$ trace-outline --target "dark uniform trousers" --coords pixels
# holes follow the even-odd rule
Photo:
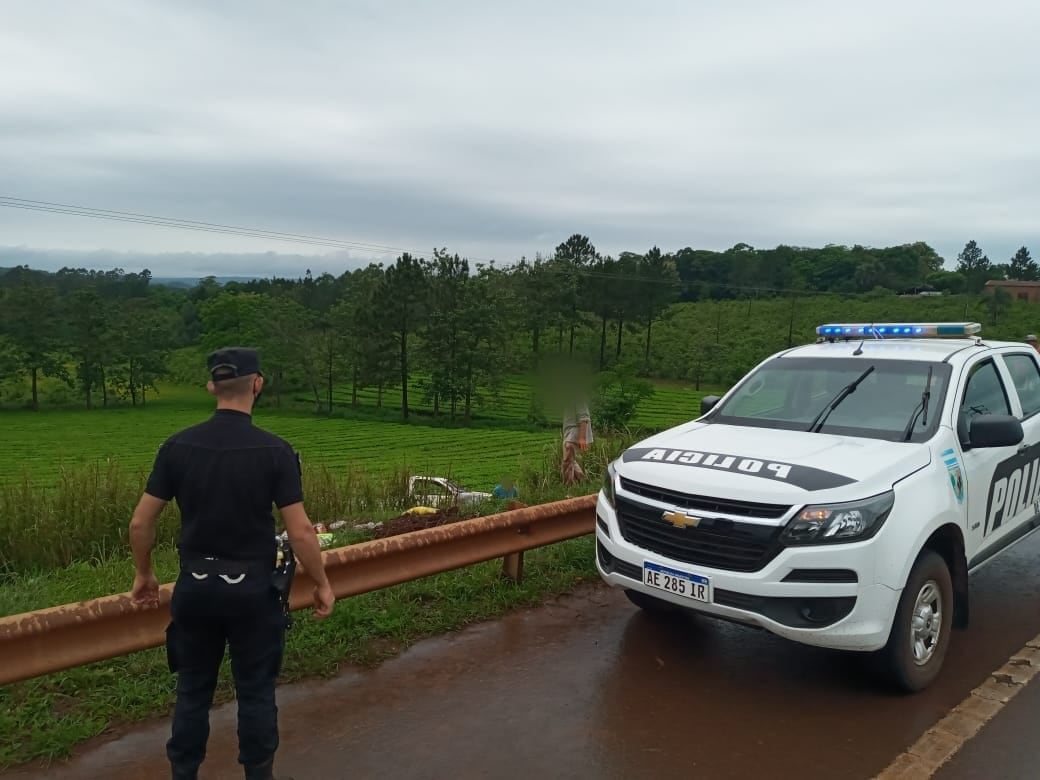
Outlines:
[[[167,630],[167,647],[170,669],[178,674],[176,704],[167,752],[175,779],[193,780],[204,759],[209,735],[209,714],[225,649],[228,645],[238,704],[239,761],[245,768],[246,776],[269,777],[270,765],[279,743],[275,689],[284,651],[286,616],[273,584],[271,565],[204,559],[183,561],[171,602],[171,623]]]

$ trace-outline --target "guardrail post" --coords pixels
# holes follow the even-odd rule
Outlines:
[[[503,559],[503,575],[516,583],[521,583],[523,575],[524,553],[522,552],[507,554]]]
[[[523,550],[519,552],[509,554],[503,557],[503,576],[518,584],[522,581],[523,575],[524,555]],[[508,510],[512,511],[527,508],[528,505],[514,499],[509,501],[507,505]]]

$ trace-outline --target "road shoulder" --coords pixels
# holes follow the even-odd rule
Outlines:
[[[1040,743],[1037,739],[1037,723],[1040,718],[1040,683],[1035,679],[1026,686],[934,775],[934,780],[1032,780],[1040,776]]]
[[[1034,714],[1040,709],[1040,685],[1031,682],[1040,670],[1040,635],[1030,641],[910,747],[896,758],[875,780],[961,780],[965,778],[998,778],[1010,780],[1021,777],[1031,780],[1040,775],[1034,766],[1037,753],[1021,748],[1029,743]],[[998,771],[993,765],[996,759],[1003,765]]]

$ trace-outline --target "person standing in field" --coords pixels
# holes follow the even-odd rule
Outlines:
[[[569,486],[584,480],[585,476],[580,454],[588,450],[593,438],[588,399],[593,388],[589,371],[580,359],[562,355],[547,358],[539,368],[536,387],[537,397],[547,397],[554,408],[562,410],[562,447],[560,473],[562,484]]]
[[[562,480],[565,485],[572,485],[585,479],[585,474],[579,453],[587,451],[593,439],[589,409],[586,401],[579,399],[567,406],[564,411],[563,422],[563,450],[561,466]]]
[[[283,657],[287,614],[274,582],[277,549],[272,504],[279,508],[295,554],[315,583],[315,618],[326,618],[332,611],[335,599],[323,566],[318,540],[304,507],[299,456],[286,441],[253,425],[252,409],[264,386],[256,349],[225,348],[208,355],[209,392],[217,398],[216,411],[209,420],[174,434],[159,448],[151,474],[130,523],[130,541],[137,569],[131,595],[134,603],[158,606],[158,582],[151,566],[157,521],[167,502],[176,499],[182,520],[179,538],[180,573],[172,596],[166,646],[170,670],[178,675],[176,703],[167,751],[174,780],[195,780],[206,753],[209,731],[209,713],[226,645],[229,649],[238,705],[239,758],[247,780],[274,780],[273,765],[279,742],[275,688]]]

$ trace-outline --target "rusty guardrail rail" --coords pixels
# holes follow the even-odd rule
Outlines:
[[[522,552],[588,534],[594,530],[595,494],[510,511],[325,551],[323,557],[326,571],[337,598],[355,595],[502,557],[508,574],[518,579],[522,571]],[[158,608],[133,605],[129,592],[0,618],[0,685],[10,683],[164,645],[173,584],[161,585]],[[312,605],[314,582],[300,565],[290,595],[290,608],[296,610]]]

